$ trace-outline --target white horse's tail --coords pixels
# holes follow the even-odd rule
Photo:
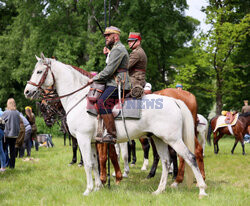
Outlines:
[[[183,130],[182,132],[184,144],[187,146],[191,153],[192,151],[193,155],[195,151],[195,142],[194,140],[195,136],[194,121],[192,115],[190,111],[183,101],[179,100],[175,100],[179,107],[180,107],[183,119]],[[185,172],[186,176],[185,177],[186,183],[188,186],[189,187],[193,184],[194,176],[193,172],[191,168],[188,164],[185,163]]]

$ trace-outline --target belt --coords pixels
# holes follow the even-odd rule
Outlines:
[[[121,73],[122,72],[127,72],[129,70],[126,68],[121,68],[117,69],[117,72]]]

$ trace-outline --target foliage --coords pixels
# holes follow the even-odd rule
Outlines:
[[[129,31],[139,31],[142,35],[142,45],[148,57],[147,79],[153,86],[153,91],[169,87],[174,87],[177,82],[183,83],[185,89],[195,94],[199,104],[199,113],[208,114],[213,102],[217,101],[217,113],[223,108],[240,110],[242,99],[249,99],[249,85],[248,81],[249,71],[249,1],[239,0],[209,0],[209,6],[203,10],[207,15],[207,22],[212,25],[212,30],[194,39],[193,36],[199,21],[185,15],[185,11],[188,7],[186,0],[149,0],[120,1],[111,0],[110,20],[112,25],[118,26],[121,30],[121,40],[130,52],[126,43]],[[104,45],[104,39],[94,19],[98,19],[101,27],[105,28],[103,1],[83,0],[79,1],[75,0],[60,1],[50,0],[28,0],[24,1],[10,0],[0,1],[1,16],[0,21],[0,106],[4,108],[8,97],[15,97],[19,111],[27,105],[35,106],[35,102],[31,102],[24,98],[23,91],[36,62],[35,56],[42,52],[48,57],[54,56],[61,62],[81,67],[89,71],[101,71],[105,65],[105,57],[102,52]],[[107,25],[110,25],[107,17]]]

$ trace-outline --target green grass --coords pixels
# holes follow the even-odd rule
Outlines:
[[[194,185],[190,190],[182,183],[178,189],[172,189],[168,186],[172,183],[172,177],[169,175],[167,189],[163,194],[156,196],[150,194],[157,188],[160,178],[161,165],[158,169],[156,177],[150,180],[146,179],[148,172],[143,172],[139,169],[142,165],[143,156],[140,144],[137,140],[137,162],[135,167],[131,168],[128,180],[124,178],[120,185],[115,185],[114,178],[111,176],[111,189],[105,188],[86,197],[85,198],[82,194],[86,188],[86,181],[84,168],[80,168],[75,165],[70,167],[68,165],[72,157],[72,149],[68,146],[63,146],[63,138],[54,138],[53,140],[56,146],[53,148],[42,148],[37,152],[32,149],[32,157],[40,159],[38,162],[33,161],[25,162],[21,159],[17,159],[15,170],[8,170],[4,173],[0,175],[0,205],[112,205],[183,205],[194,206],[213,205],[218,206],[227,205],[240,205],[245,206],[250,204],[249,188],[250,178],[250,163],[249,165],[250,144],[246,144],[246,156],[242,155],[241,145],[238,145],[233,156],[230,153],[234,140],[230,138],[224,138],[219,141],[220,151],[218,155],[213,154],[213,147],[206,146],[205,156],[206,182],[208,186],[206,191],[209,196],[200,200],[198,198],[198,189]],[[150,152],[150,165],[152,162],[152,157]]]

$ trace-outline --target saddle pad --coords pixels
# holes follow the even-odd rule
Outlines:
[[[125,101],[123,107],[124,118],[127,119],[140,119],[141,117],[141,113],[142,103],[141,99],[132,99],[128,98],[130,99],[125,99]],[[115,118],[116,119],[122,119],[121,108],[119,104],[116,104],[113,109],[112,111]],[[87,108],[87,112],[91,115],[97,116],[98,115],[94,105],[90,102],[88,100]]]
[[[216,126],[213,132],[216,132],[217,129],[223,127],[228,126],[228,124],[225,123],[226,116],[219,116],[216,123]],[[229,125],[234,126],[235,125],[238,119],[239,115],[239,114],[238,112],[235,116],[235,118],[231,124]]]

